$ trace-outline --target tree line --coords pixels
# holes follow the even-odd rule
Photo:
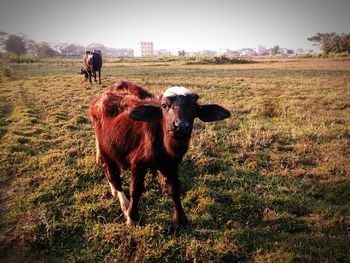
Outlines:
[[[18,56],[27,54],[34,55],[40,57],[50,57],[66,55],[81,55],[87,49],[91,49],[95,48],[101,50],[102,52],[106,51],[110,51],[110,49],[98,43],[94,43],[86,47],[78,44],[68,43],[61,43],[51,44],[47,42],[37,42],[27,37],[13,34],[8,34],[4,32],[0,32],[0,44],[5,52],[9,54],[14,54]]]
[[[33,40],[26,36],[8,34],[0,31],[0,45],[6,53],[13,54],[17,56],[28,54],[40,57],[69,56],[81,56],[85,50],[90,50],[97,49],[101,51],[104,55],[109,56],[117,56],[121,53],[126,52],[130,52],[131,49],[120,49],[108,47],[100,43],[92,43],[86,46],[74,43],[58,43],[52,44],[45,42],[37,42]],[[132,52],[133,55],[133,49]]]
[[[42,57],[51,57],[64,54],[81,53],[85,50],[85,47],[75,44],[69,44],[65,43],[57,44],[53,46],[46,42],[36,42],[29,38],[17,35],[10,35],[4,32],[0,32],[0,44],[6,52],[15,54],[19,56],[27,53]],[[346,53],[350,54],[350,34],[344,33],[338,34],[340,33],[331,32],[333,33],[317,33],[313,36],[306,39],[313,42],[315,46],[319,46],[322,53],[328,55],[331,53]],[[101,44],[96,44],[95,42],[94,46],[98,45],[100,50],[105,51],[109,51],[107,47],[105,47]],[[278,54],[279,46],[275,46],[272,50],[271,54]],[[183,56],[185,52],[181,50],[181,54],[179,51],[179,56]]]
[[[16,35],[8,35],[7,37],[2,39],[1,41],[1,45],[7,53],[10,53],[18,55],[18,56],[23,55],[28,53],[42,57],[52,57],[57,55],[57,52],[51,48],[49,43],[45,42],[42,42],[38,43],[31,39]],[[3,35],[5,34],[4,32]]]

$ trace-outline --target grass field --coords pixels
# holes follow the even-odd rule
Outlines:
[[[0,88],[0,223],[0,262],[255,262],[350,262],[350,60],[312,59],[268,59],[246,64],[220,65],[188,65],[179,61],[108,60],[104,63],[102,85],[86,83],[78,72],[81,60],[44,60],[33,64],[2,64]],[[218,103],[229,109],[233,116],[225,121],[206,124],[196,121],[189,151],[185,157],[180,170],[184,208],[191,222],[191,229],[175,229],[172,214],[172,202],[159,182],[149,174],[146,179],[146,189],[140,204],[141,226],[134,228],[127,228],[118,201],[113,199],[103,171],[94,161],[95,155],[94,137],[87,111],[89,100],[117,80],[133,81],[158,95],[168,86],[183,85],[197,92],[203,103]],[[129,184],[129,173],[122,174],[126,188]]]

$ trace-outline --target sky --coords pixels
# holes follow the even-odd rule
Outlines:
[[[137,49],[140,41],[153,41],[155,49],[182,50],[191,51],[208,49],[215,50],[225,48],[234,50],[247,47],[253,48],[262,45],[268,48],[278,45],[287,48],[313,48],[312,43],[306,39],[318,32],[350,33],[350,0],[244,0],[240,1],[232,0],[179,0],[175,1],[163,0],[103,0],[97,1],[79,0],[0,0],[0,30],[9,33],[21,33],[29,36],[36,41],[45,41],[51,43],[60,43],[65,42],[86,45],[97,42],[110,47],[121,48],[132,48]]]

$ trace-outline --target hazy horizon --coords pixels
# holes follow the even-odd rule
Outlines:
[[[0,11],[0,30],[11,34],[20,33],[28,35],[36,41],[44,41],[52,43],[60,43],[64,42],[80,44],[84,46],[96,42],[110,47],[121,48],[137,48],[140,41],[153,41],[155,49],[163,49],[174,50],[183,49],[189,51],[208,49],[217,50],[223,48],[234,50],[247,47],[253,48],[259,45],[269,48],[277,45],[288,48],[313,48],[312,43],[306,39],[318,32],[326,32],[349,33],[350,25],[350,1],[341,0],[327,1],[323,0],[283,1],[272,0],[262,1],[231,1],[227,0],[209,1],[178,1],[174,2],[157,0],[139,2],[135,0],[121,1],[102,1],[98,2],[87,0],[68,1],[40,0],[2,0]]]

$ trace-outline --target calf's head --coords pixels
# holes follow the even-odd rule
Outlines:
[[[81,71],[77,73],[83,75],[84,75],[87,80],[88,76],[88,71],[84,68],[83,67],[79,70]]]
[[[218,121],[230,117],[230,112],[221,106],[214,104],[199,105],[197,101],[199,97],[196,93],[194,93],[183,87],[173,87],[166,90],[160,98],[160,106],[156,105],[144,105],[138,106],[132,109],[129,114],[129,118],[136,121],[153,122],[162,120],[164,136],[170,136],[176,139],[189,139],[191,136],[194,120],[196,117],[205,122]]]

